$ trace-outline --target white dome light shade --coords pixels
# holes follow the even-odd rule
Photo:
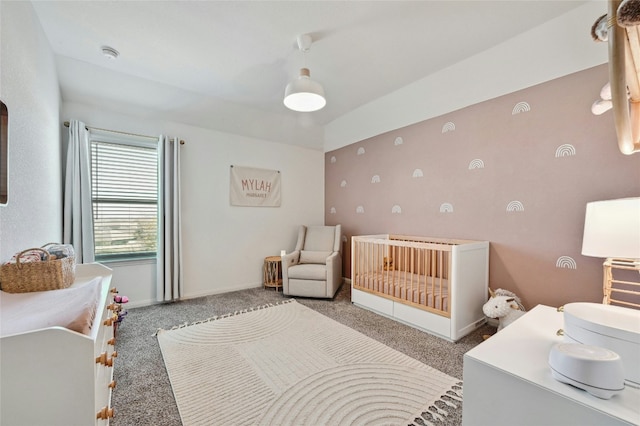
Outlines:
[[[324,89],[319,83],[310,79],[310,71],[306,68],[300,69],[300,76],[295,80],[289,83],[285,90],[285,94],[284,103],[286,107],[292,110],[300,112],[310,112],[322,109],[326,104],[326,100],[324,96]]]

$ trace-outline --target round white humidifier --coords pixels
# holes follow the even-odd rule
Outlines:
[[[608,349],[600,347],[575,343],[560,343],[553,346],[549,354],[549,366],[551,367],[552,375],[558,381],[572,385],[602,399],[609,399],[614,395],[624,389],[624,371],[622,361],[618,354]]]

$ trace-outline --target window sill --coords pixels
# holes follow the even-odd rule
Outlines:
[[[103,264],[107,266],[130,266],[141,265],[156,264],[156,257],[150,257],[148,258],[130,258],[112,259],[96,260],[96,262]]]

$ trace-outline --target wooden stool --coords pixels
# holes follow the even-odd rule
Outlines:
[[[264,281],[264,287],[275,288],[276,292],[277,290],[282,287],[281,262],[281,256],[269,256],[264,259],[263,271]]]

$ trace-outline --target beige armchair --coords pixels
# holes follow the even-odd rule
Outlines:
[[[324,298],[333,298],[342,283],[342,242],[341,225],[334,226],[300,226],[295,250],[283,256],[282,261],[283,295]]]

